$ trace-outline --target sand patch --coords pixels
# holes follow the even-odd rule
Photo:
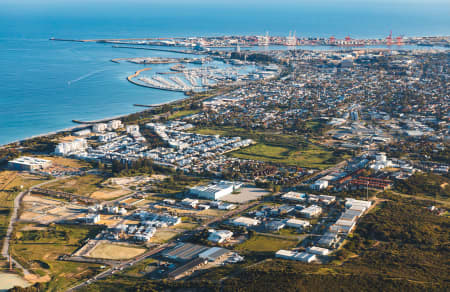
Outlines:
[[[90,198],[101,200],[109,200],[114,199],[120,197],[129,193],[129,191],[125,190],[116,190],[114,191],[96,191],[91,194]]]
[[[34,274],[31,274],[24,276],[25,277],[23,278],[32,283],[38,283],[36,282],[43,283],[47,282],[51,280],[51,277],[48,275],[43,276],[39,276]]]

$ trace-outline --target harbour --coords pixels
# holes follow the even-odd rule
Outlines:
[[[390,48],[385,45],[373,46],[396,50],[396,36],[411,37],[425,35],[447,35],[449,30],[446,11],[435,10],[431,5],[426,9],[432,17],[418,18],[412,11],[416,5],[411,4],[409,10],[395,8],[379,15],[367,14],[358,14],[354,7],[337,6],[320,12],[328,20],[319,25],[312,15],[312,6],[295,13],[278,5],[273,5],[268,9],[252,7],[257,13],[242,12],[228,5],[217,5],[213,8],[206,8],[200,5],[179,4],[183,7],[183,13],[175,13],[170,5],[162,4],[157,7],[146,4],[138,7],[124,4],[124,8],[134,11],[122,19],[123,11],[113,11],[103,5],[92,5],[92,11],[100,12],[82,18],[72,17],[79,8],[73,7],[55,15],[54,19],[43,19],[37,14],[31,14],[27,17],[13,12],[5,6],[0,13],[6,25],[0,31],[0,72],[2,76],[2,84],[0,104],[0,145],[10,142],[74,126],[71,120],[93,120],[132,113],[136,111],[134,104],[157,104],[185,98],[184,92],[160,90],[132,84],[125,79],[143,66],[125,63],[118,65],[110,60],[117,58],[150,57],[199,57],[193,47],[169,46],[130,45],[131,41],[142,40],[152,42],[180,41],[191,36],[201,36],[209,38],[231,35],[265,36],[267,30],[269,36],[289,36],[289,30],[305,42],[296,45],[295,50],[346,50],[350,47],[318,45],[322,41],[330,40],[331,36],[344,41],[347,34],[352,39],[386,39],[392,29],[393,44]],[[241,51],[251,50],[262,51],[273,48],[288,50],[288,46],[249,46],[239,43]],[[236,44],[212,44],[206,46],[214,50],[236,50]],[[420,46],[402,45],[401,49],[437,49],[429,46],[428,40],[423,39]],[[173,65],[160,64],[152,66],[152,73],[168,72]],[[363,21],[357,26],[351,25],[349,20],[357,13]],[[91,75],[68,86],[69,81],[99,70],[106,70]],[[284,21],[275,21],[271,16],[275,12],[282,13]],[[207,17],[214,18],[214,22],[205,27],[204,22]],[[108,43],[104,40],[111,40],[122,43]],[[298,19],[303,19],[304,23],[299,26]]]

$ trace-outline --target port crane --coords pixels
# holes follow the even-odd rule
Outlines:
[[[386,37],[387,43],[388,46],[392,45],[392,30],[391,30],[389,35],[390,36]]]

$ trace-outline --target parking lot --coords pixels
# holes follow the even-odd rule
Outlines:
[[[238,190],[239,193],[226,195],[220,199],[227,202],[236,203],[246,203],[250,201],[256,200],[263,196],[271,194],[270,193],[270,192],[264,189],[259,188],[255,187],[243,187]]]

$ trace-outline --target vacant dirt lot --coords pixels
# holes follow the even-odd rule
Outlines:
[[[114,191],[96,191],[92,193],[90,197],[95,199],[102,200],[110,200],[115,199],[130,193],[129,191],[125,190],[116,190]]]
[[[72,203],[68,203],[53,199],[44,197],[39,195],[26,195],[23,200],[23,211],[20,217],[20,221],[31,221],[43,224],[47,224],[65,219],[68,220],[76,218],[85,214],[86,212],[86,207]]]

